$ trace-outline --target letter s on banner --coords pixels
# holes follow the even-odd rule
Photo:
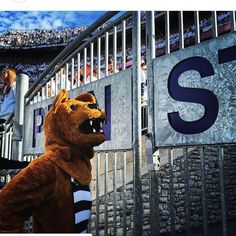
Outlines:
[[[168,119],[171,126],[174,130],[180,133],[185,134],[195,134],[203,132],[210,128],[214,123],[217,117],[219,108],[218,100],[215,94],[209,90],[197,88],[191,88],[181,87],[178,83],[179,78],[182,73],[191,70],[195,70],[199,72],[202,78],[209,76],[214,75],[214,70],[210,62],[206,59],[202,57],[192,57],[184,60],[178,63],[171,71],[168,80],[168,91],[171,97],[177,101],[197,103],[201,104],[205,107],[205,112],[203,116],[199,119],[195,121],[188,122],[181,119],[178,112],[168,113]]]

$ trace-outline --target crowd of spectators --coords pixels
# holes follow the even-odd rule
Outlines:
[[[39,76],[43,71],[47,65],[47,63],[37,64],[21,64],[23,63],[15,64],[6,64],[0,63],[0,68],[4,68],[5,67],[10,68],[10,67],[15,69],[17,73],[17,74],[22,73],[27,74],[29,76],[30,80],[31,84],[32,83],[37,80]]]
[[[78,36],[81,32],[86,29],[85,25],[77,28],[68,28],[60,30],[43,30],[39,29],[31,30],[11,30],[1,35],[0,36],[0,48],[13,48],[36,47],[47,46],[47,47],[55,45],[66,45]],[[202,33],[212,31],[213,26],[212,25],[212,21],[211,17],[209,18],[205,18],[200,21],[200,29]],[[218,27],[229,25],[230,19],[230,12],[221,12],[218,16]],[[195,34],[195,26],[193,25],[185,29],[184,36],[186,40],[194,38]],[[174,45],[178,43],[179,39],[179,33],[175,32],[170,35],[170,44]],[[157,42],[158,48],[165,48],[165,41],[164,37],[159,39],[159,42]],[[107,25],[107,23],[105,23],[94,32],[94,34],[98,33],[99,31]],[[132,21],[129,17],[126,22],[127,27],[132,25]],[[145,13],[141,11],[141,18],[144,23],[145,20]],[[122,27],[119,25],[118,29]],[[158,12],[155,14],[158,15]]]
[[[78,36],[79,32],[80,33],[87,28],[85,27],[80,27],[76,28],[68,28],[60,30],[43,30],[39,29],[31,30],[11,30],[5,33],[1,36],[0,37],[0,47],[5,48],[11,47],[12,48],[17,48],[44,46],[62,45],[66,45]]]
[[[73,29],[66,29],[59,31],[36,30],[28,32],[24,31],[11,31],[7,32],[4,36],[0,37],[0,47],[27,46],[37,45],[39,46],[45,44],[50,46],[56,43],[67,43],[72,40],[81,32],[86,28],[84,27]],[[27,74],[32,82],[36,80],[43,71],[47,65],[47,63],[30,65],[31,64],[24,64],[20,63],[15,65],[7,65],[15,68],[17,72],[23,73]],[[223,12],[220,14],[218,14],[218,26],[221,32],[227,31],[230,26],[230,12]],[[157,35],[156,42],[156,56],[159,56],[165,53],[166,41],[164,35]],[[189,25],[184,31],[184,39],[187,47],[190,42],[195,40],[195,30],[196,30],[194,25]],[[200,22],[200,28],[201,34],[212,32],[213,27],[212,24],[212,18],[202,19]],[[178,30],[175,32],[171,32],[170,39],[170,43],[171,51],[176,51],[179,47],[179,42],[180,36]],[[126,54],[126,69],[132,65],[132,50],[130,45],[127,45]],[[118,70],[122,69],[122,52],[121,48],[117,50],[117,68]],[[144,42],[141,46],[141,50],[142,60],[145,61],[146,59],[146,46]],[[105,65],[105,55],[101,53],[101,68],[104,73]],[[94,66],[96,67],[97,58],[95,56],[94,61]],[[142,15],[142,20],[145,20],[145,15],[146,14]],[[131,20],[126,22],[131,25]],[[0,68],[6,65],[0,64]],[[200,38],[204,40],[204,35]],[[101,26],[105,28],[105,25]],[[97,29],[101,31],[101,28]],[[80,63],[83,65],[83,62]]]

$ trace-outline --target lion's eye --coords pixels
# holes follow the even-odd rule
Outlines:
[[[74,105],[74,104],[70,106],[70,109],[73,111],[77,110],[78,106],[79,105]]]

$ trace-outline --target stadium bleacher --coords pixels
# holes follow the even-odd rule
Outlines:
[[[32,50],[36,48],[49,48],[53,46],[62,46],[64,47],[87,28],[83,26],[73,29],[51,30],[42,30],[38,29],[32,30],[10,30],[0,35],[0,49],[8,50],[13,49],[25,49]],[[47,65],[48,61],[30,64],[19,61],[19,63],[2,63],[0,58],[0,68],[4,66],[13,66],[18,72],[22,72],[28,75],[31,82],[35,81]],[[201,41],[209,39],[212,35],[213,26],[210,14],[204,13],[202,19],[200,19],[200,23]],[[230,29],[230,12],[218,12],[218,28],[219,34],[227,33]],[[192,24],[188,24],[184,29],[184,36],[185,46],[193,45],[195,38],[195,26]],[[156,57],[165,54],[166,41],[163,32],[157,32],[158,38],[156,38]],[[179,50],[179,39],[180,37],[178,29],[174,29],[170,36],[170,43],[171,51]],[[128,46],[126,56],[126,67],[130,67],[132,64],[132,49]],[[118,69],[122,67],[122,59],[121,50],[118,49],[117,56],[117,67]],[[145,42],[142,42],[142,58],[145,62],[146,56],[146,46]],[[105,61],[105,57],[101,55],[101,67],[104,68]],[[131,21],[127,20],[126,24],[127,28],[133,26]],[[145,13],[143,12],[141,19],[145,23]],[[107,25],[105,24],[95,32],[97,33]],[[159,12],[155,12],[157,18],[161,13]],[[96,64],[96,56],[95,60],[94,64]]]

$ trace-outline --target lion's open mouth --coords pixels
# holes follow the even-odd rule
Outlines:
[[[80,132],[84,134],[99,133],[104,133],[102,128],[103,124],[105,121],[105,119],[99,118],[95,119],[91,119],[84,122],[80,125]]]

